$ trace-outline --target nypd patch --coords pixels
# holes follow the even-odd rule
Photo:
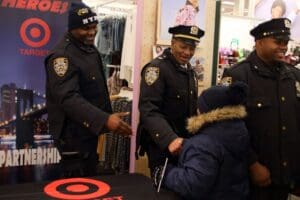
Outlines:
[[[221,79],[221,85],[226,86],[227,86],[231,85],[232,81],[232,77],[225,77]]]
[[[60,57],[53,60],[53,65],[55,73],[60,77],[63,77],[67,71],[68,67],[68,59],[64,57]]]
[[[145,81],[149,86],[151,85],[158,79],[159,75],[159,68],[155,66],[149,66],[151,67],[147,67],[145,70],[145,74],[144,79],[145,77]]]
[[[300,98],[300,82],[298,81],[295,82],[296,92],[296,96]]]

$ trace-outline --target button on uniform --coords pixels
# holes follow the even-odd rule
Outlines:
[[[287,162],[285,161],[281,164],[285,167],[287,166]]]
[[[258,108],[262,107],[262,103],[257,103],[257,107],[260,107]]]
[[[85,127],[89,127],[89,124],[87,122],[83,122],[83,124]]]

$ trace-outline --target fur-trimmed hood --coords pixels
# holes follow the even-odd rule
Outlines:
[[[247,114],[246,111],[245,107],[242,105],[238,105],[236,106],[226,106],[222,108],[213,110],[207,113],[197,115],[188,119],[187,124],[187,129],[189,132],[194,134],[205,125],[211,123],[225,120],[234,119],[240,119],[245,118]]]

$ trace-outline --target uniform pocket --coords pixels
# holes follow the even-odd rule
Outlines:
[[[269,152],[266,149],[265,144],[269,139],[271,133],[272,135],[272,131],[269,130],[269,125],[267,124],[267,120],[273,117],[272,114],[272,109],[274,109],[271,100],[265,97],[262,96],[258,97],[250,98],[247,103],[247,110],[248,114],[246,120],[248,129],[251,134],[253,145],[258,153],[263,157],[265,152]]]

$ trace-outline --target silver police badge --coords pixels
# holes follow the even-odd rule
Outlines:
[[[295,82],[296,92],[296,96],[300,98],[300,82],[298,81]]]
[[[150,86],[151,85],[158,79],[159,75],[159,68],[154,66],[150,66],[152,67],[148,67],[144,70],[146,70],[145,73],[145,82],[148,83],[146,84]]]
[[[54,59],[53,63],[54,69],[54,70],[58,76],[63,77],[67,71],[68,67],[68,59],[64,57],[61,57]]]

